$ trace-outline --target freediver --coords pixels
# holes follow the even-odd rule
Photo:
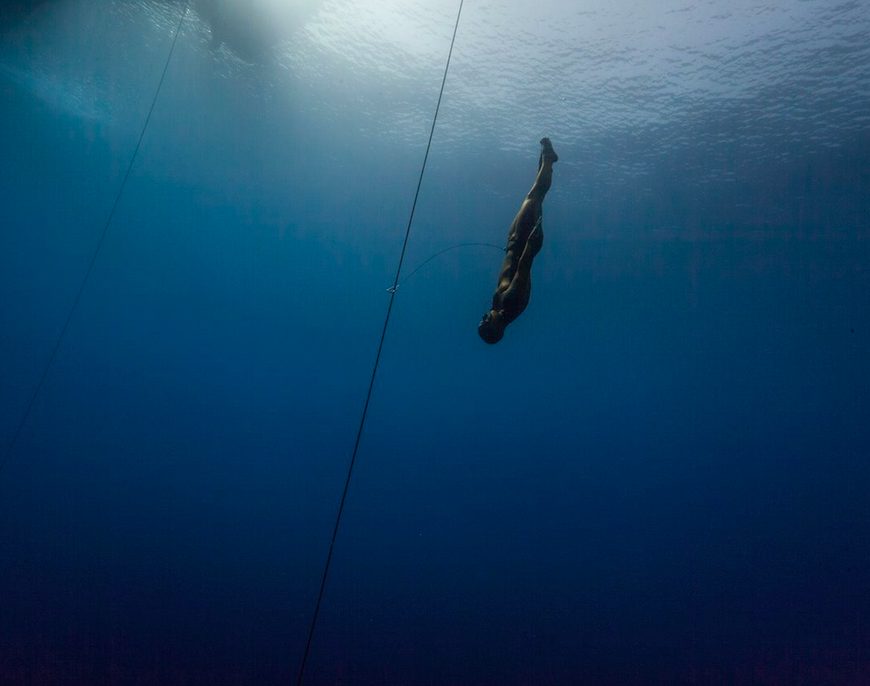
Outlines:
[[[537,175],[531,189],[525,198],[509,230],[507,245],[490,311],[484,315],[478,327],[479,336],[488,344],[495,344],[503,337],[505,328],[524,311],[529,302],[531,290],[531,269],[533,261],[543,244],[542,217],[542,206],[545,196],[551,185],[553,164],[559,159],[548,137],[540,140],[541,150]]]

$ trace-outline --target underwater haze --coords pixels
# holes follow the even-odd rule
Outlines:
[[[296,683],[388,309],[393,304],[304,675],[305,685],[870,685],[870,26],[866,0],[465,0],[399,280],[439,251],[467,242],[501,245],[537,170],[540,138],[550,137],[559,156],[543,211],[544,245],[534,264],[531,302],[496,346],[483,344],[476,328],[492,297],[503,254],[485,244],[447,250],[391,294],[459,9],[459,0],[13,0],[0,8],[0,658],[1,686],[107,685],[264,686]]]

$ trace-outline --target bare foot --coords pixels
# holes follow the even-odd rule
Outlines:
[[[552,146],[550,139],[545,137],[541,139],[540,143],[542,148],[541,155],[542,160],[554,163],[559,159]]]

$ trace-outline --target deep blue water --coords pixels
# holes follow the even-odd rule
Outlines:
[[[544,207],[545,244],[534,265],[532,302],[496,347],[482,344],[475,327],[493,292],[501,254],[488,247],[466,247],[442,254],[398,289],[305,675],[305,684],[870,684],[870,41],[870,4],[821,0],[667,0],[662,3],[466,0],[402,274],[440,250],[460,242],[501,243],[536,170],[540,136],[550,136],[560,157]],[[0,684],[294,684],[368,387],[458,8],[453,0],[326,0],[322,3],[194,1],[184,23],[137,157],[104,240],[100,242],[164,68],[184,3],[166,0],[18,0],[0,9],[0,452],[9,458],[0,473]]]

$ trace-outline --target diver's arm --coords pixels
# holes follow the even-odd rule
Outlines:
[[[527,303],[530,290],[531,274],[531,268],[536,252],[535,248],[531,245],[533,235],[534,237],[537,227],[530,237],[519,260],[516,271],[508,287],[502,294],[502,307],[506,310],[516,312],[522,311]]]

